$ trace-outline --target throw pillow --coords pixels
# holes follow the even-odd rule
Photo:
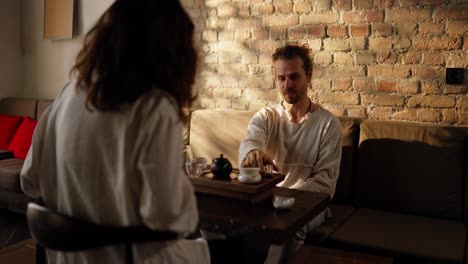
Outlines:
[[[37,124],[37,121],[28,117],[24,117],[24,118],[13,137],[7,149],[13,151],[13,157],[20,159],[25,159],[26,156],[32,141],[33,132]]]
[[[0,115],[0,149],[7,149],[22,119],[22,118],[23,117],[19,116]]]

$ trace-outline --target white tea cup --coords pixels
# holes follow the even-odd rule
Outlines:
[[[261,181],[260,168],[256,167],[242,167],[240,168],[239,169],[240,173],[239,171],[238,181],[244,183],[256,183]]]

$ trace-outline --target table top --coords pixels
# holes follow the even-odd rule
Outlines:
[[[295,201],[293,205],[286,209],[277,209],[273,207],[271,198],[260,203],[253,205],[246,201],[206,194],[197,193],[197,197],[200,222],[200,228],[206,230],[225,234],[233,236],[240,236],[254,233],[264,237],[270,241],[280,243],[288,240],[302,227],[326,208],[330,200],[329,194],[276,187],[273,190],[274,195],[286,197],[294,197]]]

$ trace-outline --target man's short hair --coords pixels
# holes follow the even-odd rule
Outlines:
[[[298,57],[303,61],[303,66],[304,70],[307,75],[311,75],[312,71],[312,60],[310,57],[310,49],[306,44],[302,45],[288,44],[284,46],[276,49],[275,53],[272,56],[273,62],[275,62],[279,59],[284,60],[289,60]]]

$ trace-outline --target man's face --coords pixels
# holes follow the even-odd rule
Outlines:
[[[307,97],[307,91],[311,78],[311,77],[306,74],[303,67],[303,61],[298,57],[289,60],[285,60],[279,59],[275,61],[275,76],[278,89],[279,92],[285,101],[290,104],[295,104],[305,97]]]

